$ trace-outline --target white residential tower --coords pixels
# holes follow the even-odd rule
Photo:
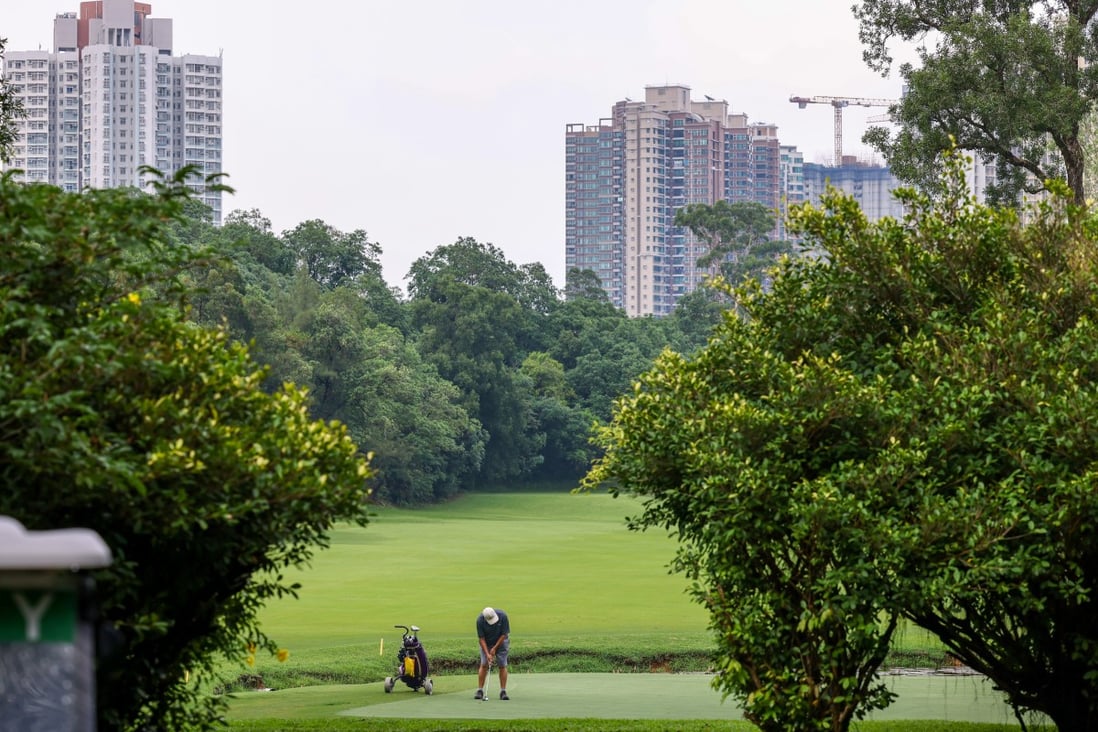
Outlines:
[[[26,117],[17,121],[18,135],[11,161],[4,167],[24,170],[24,180],[46,182],[74,192],[86,187],[103,188],[144,185],[140,168],[148,165],[170,176],[186,165],[192,165],[200,175],[190,179],[198,199],[210,207],[214,223],[220,223],[222,212],[221,194],[202,185],[205,177],[222,171],[222,58],[218,56],[190,55],[174,56],[172,19],[151,17],[152,5],[131,0],[93,0],[81,3],[79,12],[58,13],[54,21],[53,51],[7,51],[3,71],[25,107]]]

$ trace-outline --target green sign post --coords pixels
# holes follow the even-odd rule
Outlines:
[[[110,565],[110,551],[97,533],[83,528],[28,533],[16,520],[0,516],[0,732],[95,732],[95,653],[94,630],[81,616],[82,595],[78,588],[91,582],[80,575],[81,571]]]

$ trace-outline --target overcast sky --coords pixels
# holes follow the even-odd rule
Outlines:
[[[728,101],[732,112],[747,114],[750,122],[776,123],[782,144],[796,144],[808,162],[830,162],[833,148],[833,109],[825,104],[800,109],[788,101],[792,94],[896,98],[901,91],[897,75],[885,80],[864,66],[850,0],[429,0],[322,0],[306,3],[242,0],[151,0],[153,16],[174,18],[174,53],[224,54],[224,168],[237,192],[225,202],[225,210],[259,208],[279,233],[309,219],[321,219],[343,231],[362,229],[383,248],[382,264],[389,283],[402,286],[411,262],[429,251],[465,235],[497,245],[514,263],[542,262],[560,287],[564,279],[564,134],[567,123],[596,123],[621,98],[644,99],[644,86],[674,83],[690,85],[695,100],[707,95]],[[54,14],[79,9],[79,0],[0,0],[0,37],[8,37],[8,50],[50,49]],[[844,111],[844,153],[870,156],[860,140],[868,119],[883,109],[851,107]]]

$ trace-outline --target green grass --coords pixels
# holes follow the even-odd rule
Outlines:
[[[304,695],[263,694],[263,707],[234,701],[229,718],[234,729],[477,730],[741,729],[726,722],[630,722],[599,720],[546,720],[516,721],[420,720],[385,721],[333,717],[340,710],[372,703],[380,687],[362,688],[392,673],[400,635],[393,624],[418,625],[435,674],[471,674],[475,669],[475,616],[485,604],[506,609],[512,618],[512,672],[699,670],[707,668],[712,645],[705,612],[690,600],[685,579],[666,570],[675,550],[675,541],[659,532],[637,533],[625,529],[625,517],[640,510],[637,502],[597,494],[575,495],[564,492],[504,493],[471,494],[443,505],[419,510],[380,509],[367,528],[339,527],[332,534],[333,547],[319,554],[311,566],[287,575],[302,584],[300,599],[283,599],[263,610],[262,628],[292,655],[284,665],[266,657],[257,657],[255,668],[225,669],[226,675],[260,674],[267,686],[279,689],[323,684]],[[939,665],[945,658],[940,646],[921,629],[907,628],[897,635],[895,662],[910,665]],[[935,721],[932,727],[897,722],[861,724],[858,730],[998,730],[1012,727],[960,725]]]
[[[598,720],[599,728],[640,729],[678,729],[682,717],[691,718],[691,729],[720,723],[729,729],[748,729],[735,703],[722,703],[709,686],[710,678],[691,675],[647,674],[528,674],[513,680],[513,702],[472,702],[473,676],[436,678],[435,696],[430,698],[404,690],[385,695],[380,684],[303,688],[267,693],[242,694],[234,703],[234,719],[239,729],[267,728],[271,719],[317,729],[344,728],[337,722],[328,722],[338,715],[346,715],[368,725],[372,719],[383,719],[390,729],[419,728],[426,719],[441,720],[456,729],[474,729],[485,721],[507,719],[532,729],[582,729]],[[895,708],[875,713],[870,721],[857,724],[854,729],[969,729],[974,722],[989,725],[983,729],[1018,729],[989,682],[975,677],[888,677],[885,682],[901,696]],[[908,720],[913,711],[931,712],[923,722],[915,723]],[[563,712],[573,715],[567,722],[557,719]]]
[[[462,669],[476,662],[475,616],[486,604],[506,609],[511,617],[514,642],[511,660],[517,670],[558,670],[553,659],[578,653],[590,657],[592,670],[618,664],[617,670],[633,670],[630,660],[658,664],[670,652],[695,657],[703,668],[711,645],[705,611],[688,599],[685,579],[667,572],[676,544],[660,534],[628,532],[623,519],[637,504],[600,494],[539,493],[470,495],[442,506],[418,510],[380,509],[367,528],[339,527],[332,534],[333,547],[319,555],[308,570],[287,575],[303,583],[300,599],[279,601],[262,614],[263,629],[292,654],[287,664],[258,658],[256,672],[284,686],[311,682],[330,683],[376,680],[387,673],[394,660],[401,633],[392,626],[416,624],[435,667]]]
[[[405,732],[666,732],[670,730],[677,732],[738,732],[758,729],[749,723],[738,721],[686,720],[632,720],[574,719],[510,720],[488,720],[478,721],[459,719],[425,720],[413,719],[357,719],[335,718],[320,720],[269,720],[231,723],[229,728],[237,732],[391,732],[396,729]],[[936,720],[900,720],[885,722],[863,722],[852,725],[853,732],[1017,732],[1018,726],[979,723],[943,722]],[[1043,732],[1048,728],[1030,727],[1033,732]]]
[[[300,580],[306,585],[301,601],[273,607],[264,620],[291,644],[304,648],[379,640],[393,635],[393,623],[418,624],[436,642],[457,638],[468,640],[476,614],[487,603],[506,608],[514,620],[515,633],[526,640],[671,633],[685,629],[704,634],[705,613],[685,596],[685,580],[666,574],[675,544],[664,535],[629,533],[624,526],[624,516],[634,505],[602,495],[567,495],[538,493],[529,495],[503,494],[469,496],[444,506],[416,511],[381,510],[367,529],[341,528],[333,533],[333,545]],[[624,602],[623,593],[645,592],[646,602]],[[317,613],[326,619],[327,630],[315,627]]]

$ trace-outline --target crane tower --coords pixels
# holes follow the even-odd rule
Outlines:
[[[790,97],[790,102],[797,104],[799,108],[803,109],[809,104],[830,104],[834,110],[834,165],[839,167],[842,163],[842,111],[844,107],[853,105],[867,107],[890,107],[898,100],[873,98],[830,96],[816,96],[804,97],[794,95]]]

